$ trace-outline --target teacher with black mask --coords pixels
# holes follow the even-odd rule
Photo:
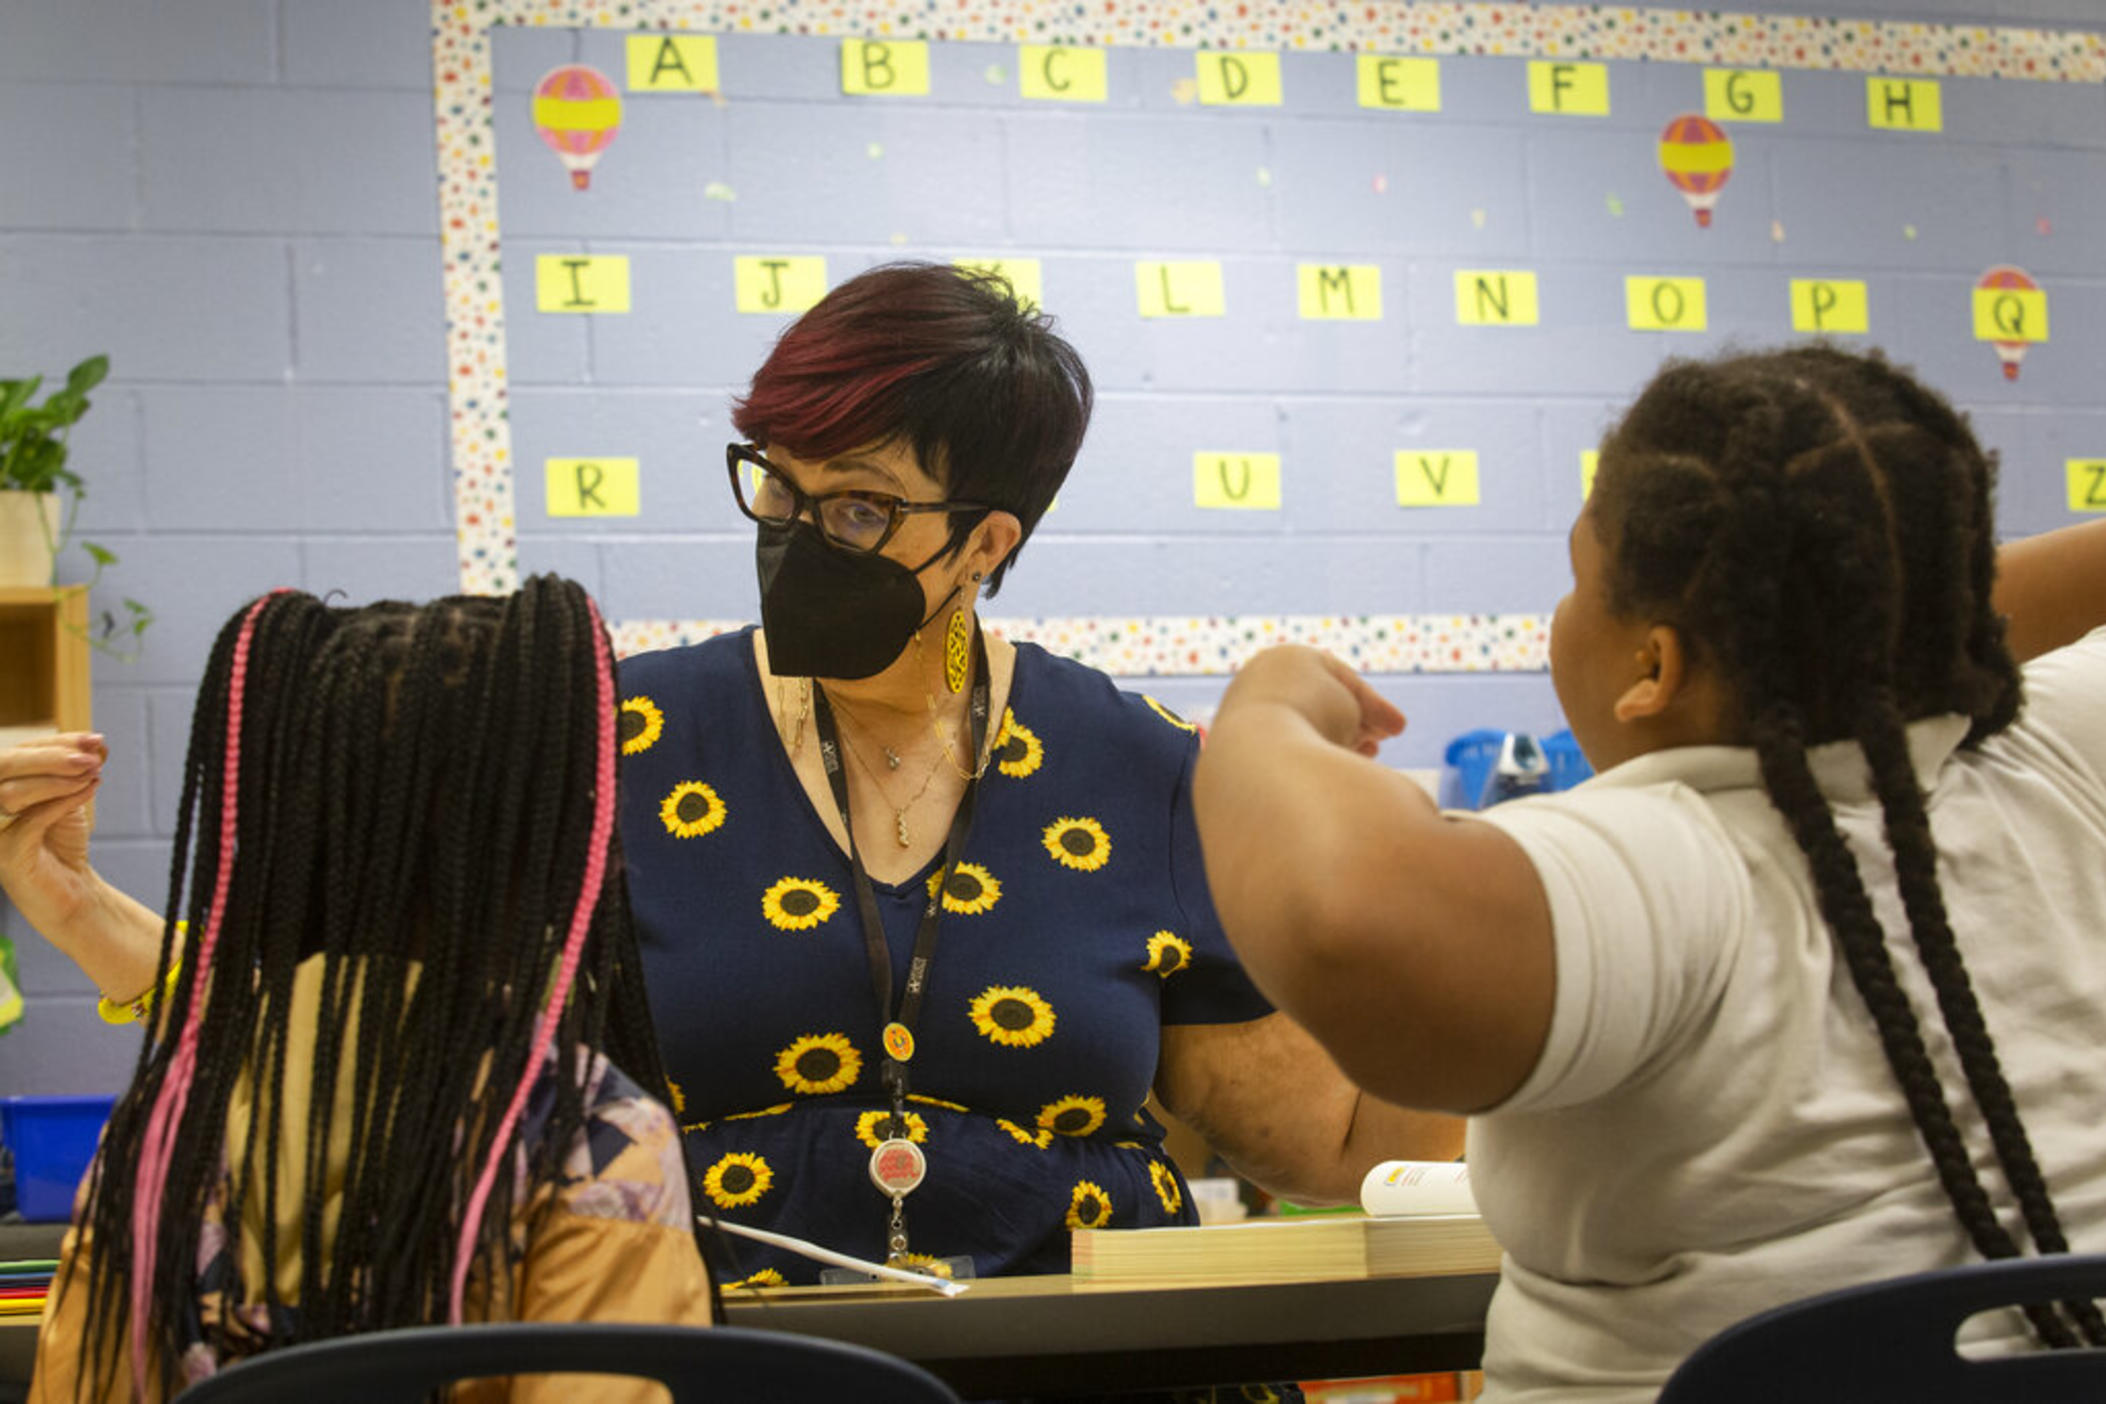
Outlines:
[[[625,662],[621,831],[649,990],[696,1175],[723,1219],[798,1235],[865,1258],[971,1267],[979,1275],[1067,1271],[1069,1229],[1194,1223],[1194,1208],[1144,1101],[1150,1090],[1260,1185],[1311,1202],[1351,1200],[1376,1160],[1457,1155],[1461,1124],[1363,1098],[1307,1035],[1254,991],[1224,939],[1209,898],[1188,802],[1197,730],[1150,698],[1120,691],[1096,670],[983,632],[977,616],[1062,485],[1088,424],[1092,388],[1078,354],[999,282],[943,264],[874,268],[837,288],[785,332],[734,412],[727,486],[757,528],[761,627]],[[818,1270],[800,1257],[739,1243],[747,1281],[811,1282]]]

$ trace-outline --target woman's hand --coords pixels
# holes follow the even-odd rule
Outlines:
[[[33,740],[0,752],[0,886],[29,923],[49,935],[74,924],[94,898],[97,879],[88,861],[91,826],[89,804],[99,787],[108,749],[101,735],[72,733]]]
[[[43,738],[0,751],[0,887],[28,923],[66,954],[106,993],[125,1000],[152,985],[163,923],[159,915],[105,883],[91,866],[89,804],[99,788],[108,751],[101,735],[73,733]]]

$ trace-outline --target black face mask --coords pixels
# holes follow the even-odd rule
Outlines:
[[[801,520],[785,524],[760,523],[756,555],[769,669],[779,676],[856,680],[880,673],[900,656],[918,629],[938,614],[956,592],[925,617],[918,574],[947,552],[948,547],[911,569],[879,553],[853,554],[827,546],[816,529]]]

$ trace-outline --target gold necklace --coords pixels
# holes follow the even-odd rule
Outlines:
[[[993,753],[994,732],[990,730],[987,747],[976,759],[976,764],[970,767],[960,762],[956,755],[951,736],[946,728],[935,718],[936,702],[932,693],[928,699],[931,721],[931,730],[941,744],[943,758],[948,760],[959,778],[974,782],[983,776]]]
[[[867,736],[874,737],[874,729],[861,719],[856,713],[837,697],[829,695],[828,700],[830,704],[837,712],[853,721],[865,730]],[[880,749],[886,761],[889,770],[897,771],[902,766],[902,758],[896,749],[880,742]]]
[[[959,778],[969,781],[976,781],[983,776],[993,753],[998,727],[990,729],[985,746],[981,754],[974,758],[975,764],[968,766],[957,758],[952,738],[939,717],[937,699],[933,690],[927,690],[925,696],[931,733],[936,737],[942,748],[943,757],[948,760]],[[912,638],[919,658],[921,648],[921,638],[918,629]],[[970,685],[971,674],[968,666],[965,682]]]
[[[793,757],[801,754],[805,724],[811,709],[811,679],[804,678],[799,680],[799,706],[794,722],[794,736],[789,739],[789,752]],[[777,719],[779,732],[788,732],[791,726],[786,695],[786,679],[776,678]]]
[[[932,759],[919,788],[904,806],[895,806],[884,790],[882,782],[845,729],[841,734],[850,754],[869,777],[883,803],[894,810],[896,839],[901,849],[912,848],[913,839],[905,816],[926,794],[937,772],[937,762],[941,757]],[[893,754],[889,748],[885,748],[889,760]]]

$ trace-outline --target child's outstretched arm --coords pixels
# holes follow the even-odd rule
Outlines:
[[[1225,928],[1260,990],[1315,1035],[1358,1085],[1396,1104],[1463,1112],[1491,1107],[1521,1086],[1541,1053],[1551,1016],[1556,970],[1550,907],[1534,868],[1519,844],[1491,825],[1445,818],[1412,780],[1370,760],[1379,740],[1402,729],[1403,718],[1344,664],[1316,650],[1284,646],[1263,652],[1243,667],[1223,700],[1195,775],[1195,807],[1210,886]]]
[[[1995,605],[2008,619],[2007,636],[2012,651],[2021,663],[2075,641],[2106,622],[2106,518],[2010,542],[1999,550]]]

